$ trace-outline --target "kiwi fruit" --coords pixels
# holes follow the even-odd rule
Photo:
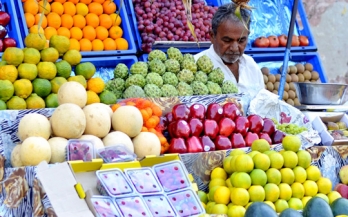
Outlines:
[[[266,67],[262,67],[261,70],[261,72],[265,75],[269,75],[270,70],[268,70],[270,69]]]
[[[297,74],[292,74],[290,75],[291,77],[291,81],[294,82],[298,82],[299,79]]]
[[[284,86],[284,91],[289,91],[289,83],[285,83]]]
[[[292,81],[292,76],[290,74],[286,74],[286,82],[288,82],[288,83]]]
[[[307,70],[305,70],[303,74],[306,81],[307,80],[311,80],[311,76],[312,76],[311,72]]]
[[[287,103],[293,106],[294,106],[294,102],[293,99],[290,98],[286,100]]]
[[[282,65],[279,70],[280,70],[280,73],[282,73],[283,67]],[[290,68],[288,66],[287,73],[291,72],[290,71]]]
[[[275,94],[278,95],[278,91],[277,90],[274,90],[271,92]]]
[[[298,98],[295,98],[294,101],[294,105],[296,106],[300,106],[302,104],[300,103]]]
[[[311,74],[311,79],[316,81],[319,80],[319,73],[316,71],[312,71]]]
[[[289,90],[291,90],[296,91],[295,84],[292,82],[290,82],[289,85]]]
[[[289,65],[290,72],[288,73],[292,74],[296,74],[298,71],[296,66],[292,65],[290,67]]]
[[[279,89],[280,81],[279,83],[278,81],[274,83],[274,90],[278,90]]]
[[[266,85],[267,86],[267,90],[272,91],[274,90],[274,84],[273,83],[269,81]]]
[[[313,65],[310,63],[306,63],[304,66],[305,70],[307,70],[311,72],[312,70],[313,72]]]
[[[289,97],[288,92],[284,91],[283,94],[283,100],[285,100],[286,101]]]
[[[298,82],[304,82],[305,79],[303,74],[299,74],[297,75],[298,77]]]
[[[275,83],[276,82],[276,78],[275,75],[271,74],[269,74],[268,77],[268,81],[272,83]]]
[[[277,74],[275,75],[276,81],[280,81],[281,77],[281,74]]]
[[[288,93],[290,99],[295,99],[296,97],[296,92],[292,90],[289,90]]]
[[[302,63],[298,63],[294,66],[297,68],[297,73],[303,73],[305,70],[305,68],[303,64]]]

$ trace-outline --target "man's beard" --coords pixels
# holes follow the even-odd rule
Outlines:
[[[221,58],[225,63],[232,64],[236,62],[240,59],[241,56],[240,53],[226,53],[222,55]]]

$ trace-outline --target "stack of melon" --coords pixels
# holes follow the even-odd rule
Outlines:
[[[45,116],[35,113],[31,113],[24,116],[20,121],[18,128],[18,137],[22,143],[15,147],[11,155],[11,163],[13,167],[26,166],[33,166],[38,165],[42,160],[51,163],[64,162],[66,159],[67,144],[69,139],[92,140],[95,150],[109,146],[123,145],[130,151],[135,153],[139,158],[149,155],[160,155],[161,145],[159,139],[154,133],[148,132],[141,132],[143,123],[140,111],[135,106],[122,106],[114,112],[108,105],[101,103],[94,103],[86,106],[87,99],[87,95],[83,86],[77,82],[71,81],[63,84],[58,93],[59,106],[55,110],[49,120]]]

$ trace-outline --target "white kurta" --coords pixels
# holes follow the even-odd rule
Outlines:
[[[224,63],[221,58],[217,55],[212,44],[210,48],[195,55],[194,56],[195,60],[204,55],[207,55],[211,59],[213,63],[215,68],[219,67],[223,71],[225,76],[225,80],[229,80],[236,84],[238,88],[239,93],[248,93],[252,96],[254,96],[262,89],[264,89],[264,82],[262,73],[259,67],[252,57],[248,55],[243,54],[239,61],[240,61],[239,66],[239,83],[236,79],[233,74],[230,70]]]

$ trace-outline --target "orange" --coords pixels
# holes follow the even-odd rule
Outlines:
[[[70,38],[69,41],[70,39],[70,45],[69,50],[78,50],[79,52],[80,48],[80,44],[79,41],[74,38]]]
[[[104,50],[104,46],[103,41],[102,41],[99,39],[94,39],[92,42],[92,50],[95,51],[102,51]]]
[[[91,1],[96,2],[101,4],[106,0],[93,0]]]
[[[120,25],[122,20],[121,19],[120,15],[118,15],[115,13],[109,15],[111,18],[114,26],[119,26]]]
[[[26,23],[28,28],[32,27],[35,23],[35,18],[33,14],[29,13],[25,13],[25,17]]]
[[[115,3],[110,1],[111,0],[108,0],[106,1],[102,4],[103,8],[103,12],[106,14],[110,14],[115,13],[116,9],[116,5]]]
[[[91,41],[85,38],[83,38],[79,41],[80,45],[80,50],[83,51],[91,51],[92,49],[92,45]]]
[[[47,19],[45,15],[43,15],[43,19],[41,25],[42,28],[46,28],[47,26]],[[38,25],[40,18],[42,15],[43,14],[39,13],[35,15],[35,25]]]
[[[60,27],[57,31],[58,35],[65,36],[68,38],[70,38],[70,36],[71,34],[69,29],[65,27]]]
[[[49,40],[53,35],[57,35],[58,34],[56,29],[52,27],[47,27],[46,29],[45,27],[44,34],[47,40]]]
[[[80,3],[89,4],[93,1],[91,0],[80,0]]]
[[[84,26],[85,28],[86,22],[86,21],[84,17],[85,16],[79,15],[81,14],[77,14],[73,16],[73,26],[76,27],[80,28],[81,30]]]
[[[94,77],[96,78],[91,78],[87,80],[87,90],[93,91],[94,92],[98,94],[102,92],[103,91],[105,87],[105,83],[102,78],[98,77]]]
[[[39,31],[38,25],[34,25],[29,29],[29,33],[38,33],[40,30],[40,33],[44,34],[44,30],[41,26]]]
[[[27,0],[23,5],[24,13],[30,13],[34,15],[36,15],[38,13],[39,9],[38,2],[35,0]]]
[[[95,28],[99,26],[99,18],[96,14],[92,13],[90,13],[85,16],[85,17],[87,25],[89,25]]]
[[[123,34],[123,30],[118,26],[112,26],[109,30],[109,36],[113,39],[121,38]]]
[[[104,48],[104,50],[116,50],[116,43],[113,39],[109,38],[105,38],[107,39],[103,40]]]
[[[67,14],[63,14],[61,17],[61,26],[69,29],[73,26],[73,19],[71,15]]]
[[[76,13],[82,15],[82,16],[86,16],[88,13],[88,6],[86,4],[82,3],[77,3],[76,6]]]
[[[108,29],[112,26],[112,20],[110,16],[106,14],[102,14],[99,16],[100,26],[103,26]]]
[[[115,40],[116,44],[117,50],[128,50],[129,44],[128,46],[128,41],[126,39],[122,38],[119,38]]]
[[[93,41],[96,37],[96,33],[95,29],[91,26],[86,26],[82,29],[83,35],[83,37],[89,39],[91,41]]]
[[[45,8],[44,6],[44,1],[39,1],[39,11],[37,12],[41,13],[43,10],[45,15],[46,15],[51,11],[51,7],[49,3],[46,3]]]
[[[66,0],[53,0],[56,2],[62,3],[62,4],[66,2]]]
[[[61,18],[57,13],[53,12],[52,12],[48,14],[47,17],[48,26],[55,27],[53,28],[58,29],[61,25]]]
[[[74,16],[76,13],[76,9],[75,5],[71,2],[66,2],[63,4],[64,10],[64,14],[68,14],[72,16]]]
[[[76,38],[74,39],[80,40],[82,38],[83,34],[82,30],[80,28],[76,27],[72,27],[70,30],[71,39],[72,38]]]
[[[100,3],[94,2],[93,2],[88,5],[89,11],[90,13],[94,13],[99,16],[99,15],[103,14],[103,7]]]
[[[58,14],[58,15],[62,15],[64,12],[64,8],[62,4],[63,3],[57,2],[53,2],[51,5],[51,12],[54,12]]]
[[[73,2],[71,3],[76,4],[80,1],[78,0],[68,0],[68,2]]]
[[[108,34],[108,30],[104,27],[102,26],[98,26],[95,30],[96,30],[96,35],[98,39],[103,40],[107,38],[109,33]]]

